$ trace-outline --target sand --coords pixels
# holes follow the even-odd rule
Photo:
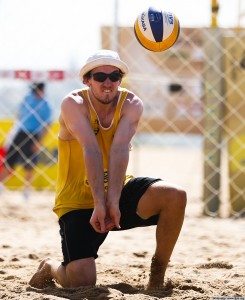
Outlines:
[[[75,289],[63,289],[58,285],[40,290],[33,288],[28,285],[29,280],[36,270],[41,260],[48,257],[62,259],[60,247],[57,219],[52,210],[54,196],[53,192],[33,191],[29,200],[24,200],[20,192],[12,191],[7,191],[2,194],[0,200],[0,299],[40,299],[44,300],[65,299],[87,299],[91,300],[122,299],[144,300],[149,299],[211,299],[218,296],[245,296],[245,219],[219,218],[201,217],[201,208],[197,186],[201,184],[196,181],[200,176],[197,164],[193,163],[187,171],[189,180],[184,176],[178,176],[178,180],[185,185],[189,193],[189,198],[184,225],[167,270],[165,282],[167,286],[161,291],[146,292],[145,286],[148,282],[150,261],[155,247],[155,227],[141,228],[120,232],[111,232],[99,252],[97,263],[98,278],[96,287],[86,287]],[[190,179],[191,173],[197,172],[194,180]],[[191,163],[194,154],[189,154]],[[169,172],[170,177],[174,176],[174,172]],[[172,155],[175,161],[177,156]],[[181,161],[177,167],[181,167]]]
[[[106,241],[101,248],[97,262],[98,279],[96,287],[90,287],[75,289],[63,289],[58,286],[41,290],[35,289],[28,286],[28,281],[38,266],[40,261],[47,257],[61,259],[60,243],[56,216],[52,213],[53,195],[45,192],[33,193],[30,201],[23,200],[20,192],[6,192],[1,198],[0,227],[0,299],[130,299],[140,300],[147,299],[209,299],[214,296],[238,296],[245,295],[245,226],[244,219],[216,219],[200,217],[186,216],[182,232],[174,251],[166,275],[166,291],[148,292],[144,289],[148,279],[150,261],[155,245],[155,227],[133,229],[128,231],[110,233]]]

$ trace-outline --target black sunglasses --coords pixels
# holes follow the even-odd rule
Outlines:
[[[98,82],[103,82],[108,78],[113,82],[115,82],[121,79],[123,75],[120,71],[115,71],[113,72],[108,74],[103,72],[92,73],[90,74],[93,79]]]

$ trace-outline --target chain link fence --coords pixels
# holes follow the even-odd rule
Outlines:
[[[230,216],[239,217],[245,214],[245,83],[245,31],[240,29],[198,28],[182,28],[178,42],[170,49],[161,53],[153,53],[142,48],[135,39],[132,26],[115,28],[104,26],[101,30],[101,47],[118,51],[122,59],[126,61],[130,68],[130,73],[123,81],[123,86],[133,91],[141,97],[145,106],[143,118],[133,142],[132,159],[128,170],[135,175],[158,176],[184,186],[189,196],[191,210],[195,215],[202,214],[210,216]],[[46,95],[53,107],[53,124],[49,128],[41,149],[32,186],[36,189],[54,189],[56,176],[58,117],[60,101],[70,90],[84,86],[78,77],[80,66],[72,70],[47,70],[43,71],[21,70],[10,71],[0,70],[1,81],[0,86],[0,144],[3,149],[13,124],[18,106],[33,79],[44,79],[47,83]],[[8,189],[21,189],[23,185],[23,171],[20,164],[14,175],[5,184]]]

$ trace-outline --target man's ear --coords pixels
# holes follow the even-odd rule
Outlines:
[[[83,83],[89,87],[90,85],[90,80],[86,77],[83,78]]]

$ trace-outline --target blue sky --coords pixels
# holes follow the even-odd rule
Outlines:
[[[0,69],[16,69],[20,68],[29,69],[65,69],[72,64],[76,64],[80,61],[84,62],[84,57],[88,56],[90,52],[100,47],[100,25],[112,25],[115,21],[115,4],[118,3],[118,24],[124,26],[132,26],[138,14],[149,6],[155,6],[174,13],[178,16],[182,27],[209,27],[211,22],[211,0],[133,0],[91,0],[87,1],[81,0],[0,0]],[[243,12],[245,13],[245,0],[219,0],[220,8],[218,19],[218,23],[220,27],[236,27],[240,23],[243,27],[245,23]],[[239,6],[241,10],[239,14]]]

